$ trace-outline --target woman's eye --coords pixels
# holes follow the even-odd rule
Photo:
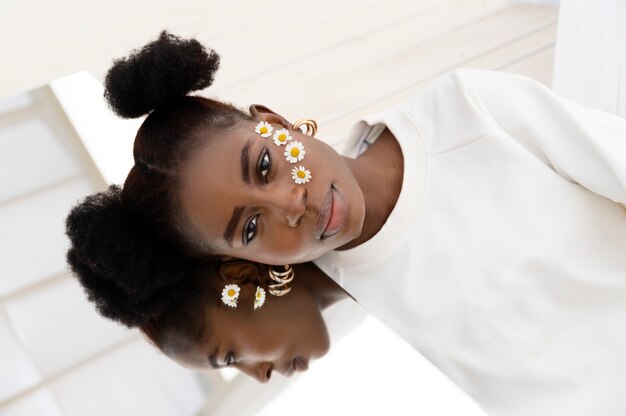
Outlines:
[[[225,362],[227,367],[230,366],[235,363],[235,358],[233,353],[232,351],[227,354]]]
[[[246,245],[251,241],[253,240],[256,234],[257,228],[257,223],[259,215],[255,215],[257,216],[252,217],[249,222],[245,225],[244,230],[243,242],[245,246]]]
[[[259,160],[258,167],[258,169],[259,179],[267,183],[267,175],[270,170],[271,166],[271,159],[268,151],[264,150]]]

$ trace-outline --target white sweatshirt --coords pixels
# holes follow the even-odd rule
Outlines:
[[[361,305],[411,344],[489,412],[495,416],[626,415],[626,211],[621,204],[626,204],[626,120],[561,99],[537,82],[521,76],[480,70],[457,70],[436,80],[410,101],[398,107],[366,118],[356,126],[346,145],[352,158],[361,153],[369,127],[382,123],[395,135],[402,149],[405,168],[401,193],[395,208],[382,229],[371,240],[351,250],[330,252],[314,262],[355,297]]]

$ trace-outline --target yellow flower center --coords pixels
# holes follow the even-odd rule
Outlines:
[[[262,134],[266,134],[268,132],[268,128],[266,126],[262,126],[260,129],[260,133]]]
[[[287,137],[285,133],[279,135],[278,139],[280,142],[284,142],[285,141]]]
[[[229,297],[233,297],[235,294],[236,293],[234,289],[229,289],[228,292],[227,291]]]
[[[261,297],[261,293],[259,292],[257,292],[256,297],[258,299],[262,298]]]
[[[305,172],[303,171],[298,171],[297,174],[298,177],[304,179],[306,176]]]
[[[291,149],[290,153],[292,157],[296,157],[300,154],[300,150],[296,147],[295,147]]]

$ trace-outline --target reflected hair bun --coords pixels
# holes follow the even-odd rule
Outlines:
[[[72,209],[66,220],[66,233],[70,240],[70,248],[67,254],[67,260],[73,273],[80,282],[90,301],[94,303],[100,314],[130,327],[139,326],[160,315],[167,306],[182,295],[180,284],[189,273],[190,262],[178,253],[175,248],[157,238],[147,227],[143,227],[139,218],[129,214],[122,204],[120,187],[112,186],[107,190],[87,197],[79,204]]]
[[[114,113],[123,118],[135,118],[146,114],[194,91],[200,90],[211,85],[220,62],[219,55],[211,49],[207,50],[201,43],[194,39],[183,39],[163,30],[158,39],[145,45],[141,49],[132,51],[128,57],[115,60],[106,75],[104,97]]]

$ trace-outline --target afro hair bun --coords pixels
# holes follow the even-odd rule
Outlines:
[[[70,247],[67,254],[67,260],[73,273],[80,282],[89,300],[94,303],[99,313],[108,318],[120,322],[129,327],[139,326],[154,318],[158,317],[167,306],[181,296],[181,283],[187,275],[190,267],[187,259],[178,253],[176,249],[161,241],[144,227],[140,225],[139,219],[129,214],[123,206],[121,198],[121,188],[112,185],[108,190],[87,197],[79,204],[72,209],[66,220],[66,233],[70,240]]]
[[[115,60],[106,75],[104,97],[114,113],[123,118],[134,118],[139,117],[178,98],[211,85],[220,62],[219,55],[211,49],[207,51],[203,45],[194,39],[183,39],[163,30],[158,39],[145,45],[141,49],[132,51],[128,57]]]

